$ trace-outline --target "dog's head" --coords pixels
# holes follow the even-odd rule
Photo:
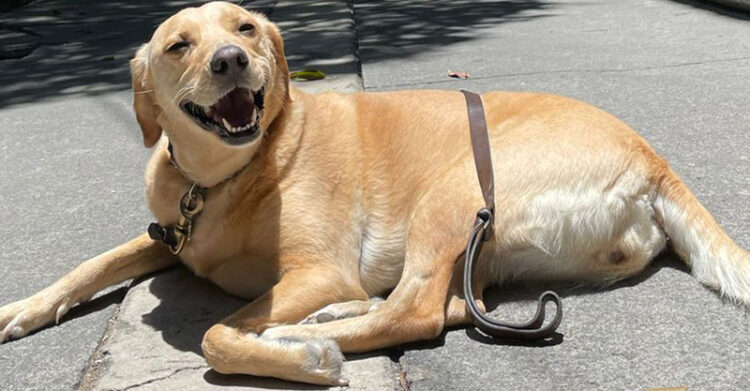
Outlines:
[[[227,2],[212,2],[197,8],[187,8],[169,18],[158,27],[149,43],[142,46],[131,61],[135,113],[147,147],[153,146],[159,139],[164,128],[171,136],[181,132],[180,137],[210,134],[209,140],[235,146],[253,145],[267,129],[289,98],[288,71],[283,49],[283,41],[277,27],[263,16]]]

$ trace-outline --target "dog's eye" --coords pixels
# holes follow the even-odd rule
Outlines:
[[[254,24],[246,23],[241,25],[240,24],[239,31],[244,34],[249,34],[253,32],[255,28]]]
[[[186,40],[184,40],[175,43],[168,47],[167,52],[176,52],[180,50],[189,46],[190,42]]]

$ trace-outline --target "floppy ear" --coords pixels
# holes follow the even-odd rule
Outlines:
[[[269,22],[269,36],[272,42],[277,70],[277,74],[276,79],[284,88],[285,93],[284,100],[287,101],[290,99],[289,84],[289,72],[284,50],[284,44],[282,36],[278,28],[274,24]]]
[[[151,148],[160,138],[162,131],[156,120],[158,116],[161,112],[161,108],[155,104],[153,97],[153,82],[148,69],[148,44],[145,44],[140,47],[135,56],[130,62],[134,100],[134,108],[137,120],[142,130],[144,144],[147,148]]]

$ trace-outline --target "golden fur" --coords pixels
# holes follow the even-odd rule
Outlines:
[[[471,323],[461,295],[459,255],[463,252],[475,211],[483,205],[472,157],[465,104],[462,95],[454,90],[312,95],[290,86],[282,39],[276,27],[262,16],[225,2],[186,9],[164,22],[132,60],[134,107],[147,147],[157,146],[145,175],[149,206],[161,224],[174,224],[178,217],[177,202],[190,184],[168,161],[167,137],[174,147],[175,157],[188,176],[210,189],[191,241],[178,258],[144,235],[86,262],[54,284],[31,297],[0,308],[1,339],[17,338],[54,320],[104,287],[181,262],[232,294],[253,301],[206,332],[202,346],[206,360],[217,372],[252,374],[322,384],[345,384],[340,372],[343,352],[358,352],[436,336],[445,326]],[[494,92],[483,95],[495,166],[497,211],[495,237],[487,244],[477,269],[475,292],[507,279],[558,279],[608,283],[637,273],[664,248],[667,235],[699,280],[744,303],[750,303],[750,272],[747,252],[737,247],[661,158],[634,131],[609,114],[578,101],[546,94]],[[251,60],[243,83],[254,89],[265,86],[267,107],[261,123],[262,138],[242,146],[231,146],[196,125],[177,106],[184,96],[207,105],[223,96],[206,65],[217,48],[228,43],[241,47]],[[191,47],[182,53],[165,52],[177,40],[190,40]],[[238,34],[237,25],[251,22],[256,28],[252,35]],[[240,169],[240,175],[222,182]]]

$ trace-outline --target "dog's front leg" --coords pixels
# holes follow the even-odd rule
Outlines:
[[[60,318],[75,304],[88,300],[97,292],[107,287],[141,275],[156,271],[178,262],[178,258],[169,253],[167,247],[152,240],[145,234],[79,265],[72,271],[48,287],[28,298],[11,303],[0,308],[0,343],[12,338],[19,338],[54,321],[59,322]]]
[[[250,374],[325,385],[342,385],[346,383],[341,377],[342,354],[334,341],[322,338],[315,339],[277,338],[259,337],[260,333],[270,327],[282,324],[297,323],[311,313],[331,303],[366,299],[367,295],[361,288],[344,278],[338,269],[319,264],[294,269],[286,273],[274,287],[259,298],[206,331],[202,344],[204,356],[209,365],[220,374]]]

